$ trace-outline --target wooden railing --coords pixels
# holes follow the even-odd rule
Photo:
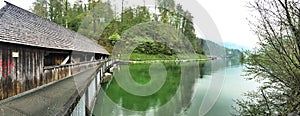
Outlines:
[[[47,83],[61,79],[65,77],[67,77],[76,74],[85,70],[93,67],[98,66],[102,63],[106,62],[108,60],[98,60],[98,61],[80,62],[81,63],[68,64],[56,66],[48,66],[44,67],[44,82],[42,83]]]

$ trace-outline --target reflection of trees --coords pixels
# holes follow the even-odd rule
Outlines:
[[[227,67],[233,67],[240,66],[241,64],[239,60],[240,59],[221,59],[219,60],[214,60],[203,63],[199,63],[200,71],[201,73],[200,78],[203,78],[203,75],[210,75],[215,72],[219,70],[223,70]],[[214,65],[213,67],[211,66]]]
[[[185,110],[191,103],[192,96],[194,92],[194,87],[196,79],[201,75],[199,70],[199,66],[196,66],[200,63],[196,62],[191,62],[189,63],[183,63],[184,67],[184,70],[185,74],[181,77],[183,77],[181,81],[180,92],[181,98],[180,103],[181,101],[181,110],[177,110],[180,111]]]
[[[238,58],[234,58],[236,59],[230,59],[226,60],[226,67],[237,67],[241,65],[242,65],[242,64]]]
[[[98,101],[100,108],[99,110],[101,115],[107,115],[112,113],[110,112],[115,112],[116,114],[137,115],[153,114],[156,115],[176,115],[180,114],[184,112],[188,109],[192,101],[193,94],[195,93],[194,87],[196,83],[196,80],[200,78],[204,75],[210,75],[215,72],[219,70],[223,70],[228,62],[231,62],[231,66],[240,64],[235,61],[215,60],[214,61],[204,62],[184,62],[179,64],[171,63],[166,63],[164,64],[167,70],[169,78],[177,78],[175,77],[181,78],[180,84],[175,95],[164,105],[160,107],[163,98],[156,99],[151,101],[152,103],[148,104],[149,111],[142,112],[130,111],[123,109],[119,109],[122,107],[117,107],[114,103],[109,101],[106,97],[101,97]],[[126,102],[122,94],[116,94],[115,98],[119,99],[120,103],[117,104],[123,104]],[[174,94],[171,91],[166,94]],[[179,85],[171,85],[173,84],[167,86],[177,86]],[[144,104],[147,102],[139,103],[140,104]],[[114,91],[120,91],[119,89]],[[104,96],[103,94],[98,96]],[[138,72],[141,73],[143,72]]]
[[[199,72],[198,63],[193,62],[189,62],[187,63],[176,64],[174,63],[166,63],[165,66],[167,70],[168,74],[169,78],[174,78],[178,77],[178,78],[182,77],[180,82],[182,83],[179,86],[175,84],[173,85],[167,85],[170,86],[176,86],[178,87],[177,92],[175,90],[174,92],[170,91],[166,93],[166,97],[169,94],[176,93],[172,98],[168,98],[169,100],[166,105],[160,106],[164,98],[160,98],[155,100],[151,100],[152,103],[148,104],[148,106],[144,106],[149,108],[149,110],[142,112],[131,111],[123,109],[121,109],[121,107],[117,107],[114,102],[110,101],[107,97],[105,97],[104,93],[100,93],[97,102],[98,100],[97,108],[95,109],[96,115],[107,115],[112,113],[113,112],[117,114],[122,114],[131,115],[135,114],[142,115],[149,114],[147,113],[158,115],[174,115],[179,114],[187,108],[191,103],[191,99],[194,92],[193,87],[194,89],[195,80],[200,74]],[[123,104],[122,106],[126,103],[125,98],[122,94],[115,94],[112,99],[119,99],[120,103],[116,103],[119,104]],[[121,91],[117,89],[115,89],[110,89],[116,91]],[[144,103],[138,103],[141,104],[145,104],[147,100],[146,101],[146,98]],[[117,86],[115,85],[110,85],[113,86]],[[169,87],[172,88],[174,87]],[[174,89],[169,89],[172,90]],[[120,92],[115,92],[118,93]]]

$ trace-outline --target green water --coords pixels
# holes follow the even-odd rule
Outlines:
[[[94,109],[93,115],[98,116],[137,116],[141,115],[152,116],[168,116],[175,115],[182,116],[180,115],[195,116],[201,115],[214,116],[223,116],[230,115],[232,105],[234,105],[233,99],[242,98],[241,94],[249,90],[253,90],[258,84],[252,81],[247,81],[241,76],[243,73],[242,71],[244,67],[239,63],[235,61],[231,61],[215,60],[217,61],[203,62],[184,62],[178,63],[174,62],[168,63],[146,64],[140,64],[120,65],[114,74],[114,78],[110,83],[102,85],[103,89],[99,92],[97,102]]]

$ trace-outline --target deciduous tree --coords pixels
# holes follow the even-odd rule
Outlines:
[[[296,114],[300,115],[300,4],[298,0],[257,0],[254,2],[250,3],[250,7],[258,14],[254,14],[254,18],[250,23],[254,32],[255,32],[260,41],[259,46],[254,52],[247,52],[248,56],[247,61],[247,75],[251,75],[250,79],[254,79],[258,81],[262,84],[257,91],[250,92],[246,93],[247,99],[236,101],[239,107],[236,108],[237,114],[242,115],[281,115]]]

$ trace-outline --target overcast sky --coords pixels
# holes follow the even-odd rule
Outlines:
[[[200,3],[199,4],[203,6],[212,18],[220,32],[223,42],[230,42],[244,46],[253,48],[258,40],[256,36],[251,32],[246,19],[251,13],[248,8],[244,7],[248,4],[247,3],[248,0],[196,0]],[[34,0],[5,0],[7,1],[18,6],[27,10],[29,10],[32,6],[32,2],[36,1]],[[4,0],[1,0],[0,5],[1,8],[5,5]],[[73,1],[75,0],[70,0]]]

